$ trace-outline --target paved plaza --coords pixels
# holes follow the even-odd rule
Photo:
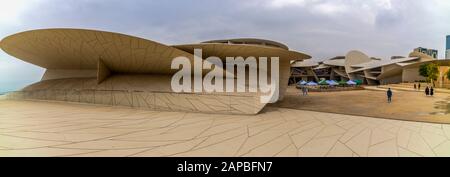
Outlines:
[[[195,113],[169,112],[163,112],[104,106],[53,102],[13,101],[1,100],[0,105],[0,156],[130,156],[134,157],[149,156],[241,156],[313,156],[317,157],[330,156],[450,156],[450,125],[374,118],[280,108],[271,106],[264,109],[262,113],[254,116],[234,115],[218,115]]]
[[[437,92],[433,97],[427,96],[421,91],[413,92],[411,88],[410,91],[393,90],[393,103],[387,103],[386,89],[381,88],[372,90],[346,91],[340,92],[310,92],[308,96],[302,96],[301,90],[289,86],[285,99],[276,103],[273,106],[285,108],[324,112],[352,115],[367,116],[381,118],[405,120],[438,123],[445,123],[450,124],[450,93],[445,93]]]

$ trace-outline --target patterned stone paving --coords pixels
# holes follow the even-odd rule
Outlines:
[[[146,156],[316,156],[450,156],[450,125],[403,121],[296,110],[270,107],[266,108],[263,113],[255,116],[237,115],[216,115],[195,113],[163,112],[94,105],[76,104],[53,102],[9,101],[3,100],[0,104],[0,156],[131,156],[135,157]]]

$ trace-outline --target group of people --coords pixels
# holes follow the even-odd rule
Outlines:
[[[414,90],[419,90],[420,92],[421,84],[419,82],[418,85],[414,84]]]
[[[427,96],[433,96],[434,94],[434,88],[431,86],[427,86],[425,90],[426,97]],[[392,92],[391,88],[388,88],[387,93],[388,103],[391,103],[392,101],[393,92]],[[415,90],[419,90],[420,91],[421,86],[420,82],[418,85],[414,84],[414,88]]]
[[[434,95],[434,91],[433,87],[429,87],[427,86],[425,90],[426,97],[427,96],[433,96]]]
[[[434,94],[434,88],[431,86],[427,86],[425,90],[426,97],[427,96],[433,96]],[[421,86],[420,82],[418,85],[414,84],[414,88],[415,90],[419,90],[420,91]]]

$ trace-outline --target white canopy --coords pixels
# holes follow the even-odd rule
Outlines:
[[[308,83],[305,81],[300,81],[296,84],[301,85],[306,85]]]
[[[338,85],[340,84],[333,80],[329,80],[325,82],[328,82],[326,83],[333,86],[334,85]]]
[[[350,80],[346,82],[348,83],[346,84],[351,85],[357,85],[357,83],[351,80]]]
[[[312,86],[317,86],[318,84],[312,81],[308,83],[305,85]]]

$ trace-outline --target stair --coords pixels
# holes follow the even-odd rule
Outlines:
[[[389,88],[390,88],[393,90],[405,91],[416,92],[424,92],[425,88],[426,88],[427,84],[423,83],[421,83],[421,87],[420,91],[416,89],[414,89],[414,83],[403,83],[399,84],[396,84],[382,85],[375,87],[378,88],[377,90],[381,89],[386,90]],[[436,88],[435,87],[435,92],[438,93],[449,93],[450,95],[450,89]],[[366,89],[375,90],[373,87],[366,87]]]

